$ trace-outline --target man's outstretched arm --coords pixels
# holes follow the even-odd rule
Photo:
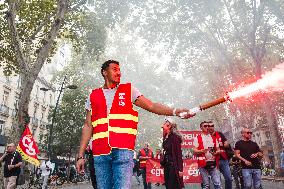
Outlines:
[[[155,103],[143,96],[140,96],[134,103],[135,105],[140,107],[148,111],[159,115],[174,116],[174,114],[181,117],[180,114],[181,113],[186,112],[187,114],[182,118],[189,118],[193,116],[194,116],[194,114],[190,114],[188,109],[172,108],[169,107],[165,105],[159,103]]]

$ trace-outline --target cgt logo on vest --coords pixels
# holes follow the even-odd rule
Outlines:
[[[164,175],[164,169],[155,167],[153,168],[152,168],[150,172],[152,173],[150,174],[157,176],[158,177],[162,175]]]
[[[125,106],[125,93],[119,93],[119,106]]]

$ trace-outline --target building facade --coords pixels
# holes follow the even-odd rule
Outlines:
[[[30,117],[31,117],[29,126],[35,140],[38,144],[42,143],[45,139],[44,138],[47,134],[48,116],[54,106],[55,102],[55,88],[43,78],[38,77],[35,83],[31,94],[28,111]],[[8,137],[10,132],[13,132],[13,126],[15,118],[16,118],[19,104],[20,93],[21,87],[21,78],[18,76],[4,76],[2,70],[0,70],[0,138]],[[44,88],[50,90],[40,90]]]

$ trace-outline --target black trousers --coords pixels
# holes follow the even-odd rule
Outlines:
[[[143,181],[143,183],[144,189],[151,189],[151,183],[147,183],[146,180],[146,168],[141,168],[143,169],[140,169],[142,175]]]
[[[97,185],[95,172],[94,163],[93,155],[91,155],[93,154],[89,155],[88,162],[89,160],[89,166],[90,176],[93,188],[96,189],[97,189]]]
[[[178,179],[179,179],[178,175],[176,175],[176,172],[174,166],[170,165],[165,165],[164,168],[164,177],[166,189],[181,189],[180,182]]]

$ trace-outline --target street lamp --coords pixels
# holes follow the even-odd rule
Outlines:
[[[53,137],[52,139],[53,131],[53,126],[55,121],[56,115],[56,113],[60,99],[62,91],[67,88],[70,89],[75,89],[79,88],[75,85],[68,85],[64,87],[66,80],[66,76],[65,76],[63,81],[59,90],[59,93],[56,103],[53,113],[52,117],[52,121],[50,127],[48,141],[48,154],[50,159],[51,157],[51,146],[53,142]],[[48,91],[50,89],[44,88],[40,88],[40,90],[44,91]]]

